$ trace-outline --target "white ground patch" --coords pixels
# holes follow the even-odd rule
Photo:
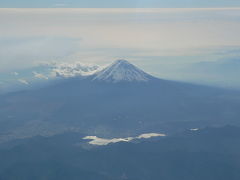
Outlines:
[[[87,136],[82,139],[88,140],[92,140],[88,143],[94,145],[99,145],[99,146],[103,145],[107,145],[111,143],[124,142],[129,142],[135,139],[146,139],[154,137],[162,137],[166,136],[165,134],[151,133],[145,133],[147,134],[142,134],[136,137],[119,138],[108,139],[100,138],[96,136]]]
[[[194,128],[189,130],[193,131],[198,131],[200,129],[196,128]]]

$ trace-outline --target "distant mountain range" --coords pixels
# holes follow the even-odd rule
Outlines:
[[[34,67],[20,70],[6,73],[1,73],[0,84],[0,93],[14,92],[15,91],[30,89],[36,87],[40,87],[51,83],[56,80],[77,77],[87,77],[93,75],[95,80],[102,80],[112,82],[116,82],[124,80],[125,81],[146,81],[153,77],[144,72],[138,68],[129,63],[125,60],[117,60],[111,65],[106,68],[95,65],[87,64],[83,64],[79,62],[73,63],[44,63]]]
[[[79,62],[71,63],[56,63],[52,62],[54,63],[44,63],[28,68],[17,70],[10,72],[1,72],[0,75],[0,94],[2,93],[18,91],[36,87],[40,87],[47,84],[51,84],[53,80],[57,80],[63,78],[68,78],[80,76],[85,76],[90,75],[101,69],[101,67],[96,65],[88,64],[84,64]]]
[[[0,180],[14,180],[18,179],[25,180],[80,180],[78,179],[91,180],[156,180],[160,179],[169,180],[174,180],[178,179],[185,180],[240,180],[240,174],[239,170],[240,166],[240,127],[227,126],[219,128],[206,128],[195,131],[188,130],[171,136],[159,137],[146,141],[141,139],[129,142],[125,142],[110,144],[107,146],[97,146],[89,145],[87,141],[82,139],[84,135],[80,133],[66,133],[49,137],[35,137],[28,139],[20,140],[0,145]]]
[[[229,124],[238,125],[240,116],[240,92],[234,91],[171,81],[156,78],[144,72],[125,60],[118,60],[109,66],[88,75],[69,78],[61,78],[43,86],[36,88],[7,94],[0,96],[0,142],[9,141],[15,139],[31,137],[39,135],[50,136],[67,132],[80,132],[90,136],[97,136],[105,138],[138,136],[136,135],[147,133],[157,133],[170,134],[190,129],[200,128],[208,126],[219,126]]]
[[[52,62],[50,63],[41,63],[29,68],[12,70],[11,72],[7,71],[3,72],[0,72],[0,94],[39,87],[52,83],[52,81],[58,80],[64,78],[69,78],[83,76],[87,76],[95,73],[102,70],[106,66],[101,66],[93,64],[84,64],[80,62],[70,62],[66,63],[60,62]],[[179,81],[202,84],[220,87],[239,89],[239,78],[237,78],[239,74],[240,66],[239,59],[235,58],[236,59],[227,59],[210,62],[188,63],[180,65],[157,65],[152,68],[152,72],[158,73],[158,77],[162,77],[165,79],[173,79]]]

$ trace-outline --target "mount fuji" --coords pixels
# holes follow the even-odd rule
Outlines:
[[[169,134],[179,132],[188,129],[194,129],[209,126],[217,126],[229,124],[235,125],[239,125],[240,113],[239,109],[240,105],[240,93],[235,91],[166,80],[156,78],[146,73],[125,60],[118,60],[109,66],[90,75],[59,79],[59,80],[49,85],[31,90],[21,91],[0,96],[0,143],[20,138],[32,137],[37,135],[50,136],[71,131],[80,132],[88,136],[94,136],[106,138],[135,136],[146,133],[160,133]]]
[[[132,64],[125,60],[117,60],[112,64],[101,71],[96,73],[93,79],[94,80],[110,82],[120,82],[124,81],[133,82],[145,82],[150,80],[154,78],[150,75],[146,73]]]

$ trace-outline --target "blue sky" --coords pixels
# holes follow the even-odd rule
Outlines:
[[[134,7],[141,8],[181,8],[185,7],[185,8],[216,7],[240,7],[240,0],[0,0],[0,7],[3,8],[33,7],[35,8],[46,7],[44,8],[53,7],[64,7],[85,8],[136,8]]]

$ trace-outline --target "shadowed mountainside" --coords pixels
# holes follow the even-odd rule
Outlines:
[[[165,133],[167,134],[181,131],[192,128],[199,128],[207,126],[216,126],[230,124],[239,124],[240,113],[239,109],[240,105],[240,93],[228,90],[171,81],[164,80],[155,78],[147,74],[125,61],[117,61],[110,66],[95,75],[84,77],[71,78],[60,80],[56,83],[39,89],[19,92],[8,94],[0,97],[0,142],[7,141],[12,139],[30,137],[38,135],[44,135],[48,136],[68,131],[75,131],[84,133],[88,135],[99,135],[104,137],[123,136],[134,136],[138,134],[153,132]],[[101,75],[114,66],[112,73],[107,71],[107,80]],[[120,70],[115,66],[120,62]],[[102,78],[96,80],[100,73]]]

